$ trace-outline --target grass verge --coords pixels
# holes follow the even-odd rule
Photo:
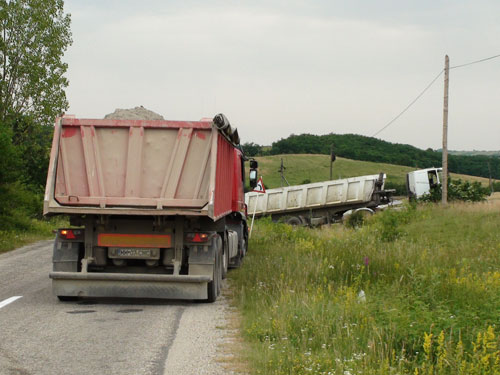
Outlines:
[[[43,194],[40,189],[36,189],[18,182],[12,183],[0,183],[0,200],[2,203],[0,206],[0,253],[5,252],[36,241],[53,237],[52,229],[68,225],[67,218],[63,216],[55,217],[45,221],[42,217]]]
[[[256,374],[489,374],[500,373],[499,331],[500,312],[500,201],[479,204],[459,204],[446,207],[427,206],[377,214],[359,229],[348,229],[341,226],[319,229],[295,228],[263,219],[256,223],[248,255],[242,268],[230,273],[234,292],[234,301],[242,313],[241,331],[248,347],[247,359]]]
[[[20,230],[19,228],[4,230],[0,230],[0,254],[39,240],[54,238],[53,230],[59,227],[67,226],[67,219],[60,217],[47,220],[30,219],[28,226]]]

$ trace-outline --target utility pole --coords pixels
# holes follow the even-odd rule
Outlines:
[[[332,175],[332,171],[333,163],[335,160],[335,156],[333,152],[334,145],[332,142],[330,149],[330,179],[331,181],[333,179]]]
[[[282,188],[285,181],[287,185],[290,186],[289,182],[287,180],[284,175],[284,171],[286,168],[285,166],[284,168],[283,158],[281,158],[281,165],[279,170],[277,171],[280,172],[281,178],[281,186]]]
[[[448,122],[448,100],[449,78],[449,58],[447,54],[445,57],[444,82],[444,99],[443,114],[443,118],[442,157],[442,204],[445,205],[447,204],[448,189],[448,151],[447,144]]]
[[[488,161],[489,177],[489,184],[491,193],[495,192],[494,191],[492,178],[491,171],[491,165],[489,159]]]

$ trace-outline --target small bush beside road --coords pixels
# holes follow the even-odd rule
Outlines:
[[[255,373],[260,374],[487,374],[500,372],[499,353],[500,291],[500,203],[458,204],[445,207],[427,205],[380,213],[368,219],[362,227],[351,229],[339,225],[320,229],[297,228],[263,219],[256,223],[244,267],[231,273],[235,302],[242,311],[242,332],[250,350],[246,353]]]

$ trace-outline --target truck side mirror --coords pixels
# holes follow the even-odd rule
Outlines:
[[[257,169],[251,169],[249,173],[249,184],[251,188],[255,188],[257,184]]]
[[[258,167],[258,162],[256,160],[252,159],[251,161],[250,159],[250,168],[253,169],[257,169]]]

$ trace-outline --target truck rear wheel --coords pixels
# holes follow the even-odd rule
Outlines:
[[[208,290],[207,291],[208,296],[207,301],[209,303],[215,302],[217,298],[218,281],[217,268],[218,268],[216,264],[214,264],[213,267],[213,277],[212,281],[209,282],[207,286]]]
[[[206,301],[209,303],[212,303],[216,301],[217,297],[220,293],[220,288],[222,280],[222,250],[219,245],[216,250],[215,260],[213,266],[213,279],[207,285],[207,293],[208,297]]]
[[[241,265],[244,257],[246,253],[246,242],[244,237],[241,241],[241,247],[242,248],[238,249],[238,253],[237,256],[232,259],[231,268],[239,268]]]
[[[229,246],[227,237],[226,236],[226,240],[224,243],[224,247],[222,257],[223,261],[222,268],[222,279],[225,279],[227,276],[227,274],[229,266]]]

